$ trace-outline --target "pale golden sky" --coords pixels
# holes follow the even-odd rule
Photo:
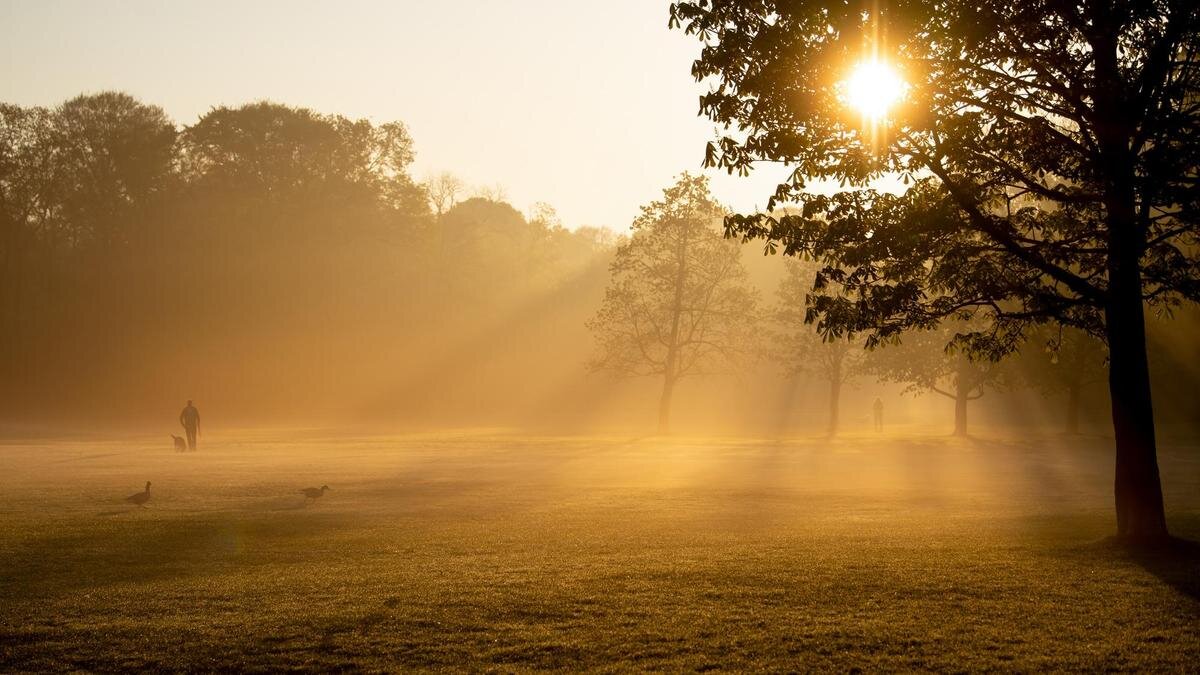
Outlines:
[[[655,198],[681,170],[697,171],[713,125],[696,116],[698,88],[688,73],[697,43],[666,26],[668,0],[613,0],[597,3],[568,0],[441,1],[181,0],[0,0],[1,100],[24,105],[51,105],[82,92],[117,89],[162,106],[178,123],[189,124],[210,107],[266,99],[381,122],[397,119],[409,125],[417,145],[416,177],[450,169],[472,184],[503,185],[513,205],[524,210],[537,200],[552,203],[568,226],[598,224],[624,230],[643,203]],[[764,204],[775,178],[761,173],[749,180],[714,174],[714,190],[725,203],[744,210]]]

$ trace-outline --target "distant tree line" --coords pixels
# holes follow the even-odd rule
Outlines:
[[[725,210],[711,194],[706,179],[685,174],[643,209],[624,238],[602,228],[566,229],[548,204],[533,204],[525,214],[503,200],[500,187],[472,188],[447,171],[420,182],[410,174],[415,142],[400,122],[378,124],[267,102],[213,109],[189,126],[176,125],[160,108],[112,92],[81,96],[54,108],[0,106],[0,397],[6,419],[51,415],[119,418],[162,405],[172,416],[180,398],[203,398],[245,411],[246,419],[302,420],[334,404],[371,419],[403,414],[420,419],[450,408],[470,422],[505,419],[496,407],[530,390],[581,387],[588,350],[595,370],[654,377],[659,426],[666,431],[681,383],[720,388],[721,377],[771,377],[769,371],[823,388],[828,404],[810,413],[831,434],[846,422],[839,405],[845,389],[882,381],[947,398],[947,430],[966,435],[968,405],[991,390],[1027,386],[1062,399],[1063,430],[1079,431],[1083,402],[1101,395],[1106,353],[1085,331],[1046,329],[1035,338],[1039,347],[998,364],[975,362],[945,347],[970,325],[953,325],[867,352],[859,339],[819,334],[810,323],[818,309],[821,263],[759,256],[722,235]],[[551,416],[567,405],[586,409],[593,394],[529,397],[538,415]],[[1186,387],[1188,378],[1163,383]]]
[[[410,173],[415,145],[402,122],[375,123],[267,102],[213,108],[189,126],[176,125],[161,109],[120,92],[82,95],[53,108],[0,105],[0,400],[10,412],[113,401],[136,405],[156,396],[181,396],[195,383],[223,376],[264,392],[269,379],[320,386],[321,377],[295,377],[353,353],[346,336],[371,335],[378,361],[419,344],[422,327],[463,316],[493,313],[520,293],[589,264],[607,247],[604,231],[594,228],[567,231],[544,204],[529,218],[504,202],[466,195],[462,183],[449,174],[421,184]]]

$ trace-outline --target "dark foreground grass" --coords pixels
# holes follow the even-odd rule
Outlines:
[[[1200,555],[1186,544],[1152,554],[1135,554],[1109,542],[1111,465],[1107,440],[1045,438],[1034,441],[852,438],[836,441],[644,440],[451,434],[365,439],[261,436],[216,438],[197,454],[174,454],[167,445],[139,440],[0,445],[0,475],[6,476],[0,518],[0,670],[427,669],[865,669],[1008,670],[1195,669],[1200,660]],[[1195,447],[1166,447],[1162,456],[1171,524],[1181,537],[1200,540],[1200,465]],[[149,478],[155,497],[144,511],[120,502]],[[324,482],[334,489],[308,508],[295,490]]]

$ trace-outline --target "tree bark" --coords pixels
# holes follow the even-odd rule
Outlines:
[[[1110,299],[1106,308],[1106,327],[1110,358],[1109,382],[1116,454],[1114,487],[1118,536],[1127,539],[1159,539],[1168,536],[1156,451],[1156,444],[1139,270],[1134,263],[1113,266],[1110,278]]]
[[[954,382],[955,422],[953,435],[957,437],[967,437],[967,407],[970,400],[969,394],[972,387],[972,381],[969,374],[970,365],[966,357],[960,353],[957,358]]]
[[[1137,158],[1130,144],[1138,123],[1129,117],[1138,110],[1128,99],[1128,91],[1118,64],[1119,47],[1116,33],[1111,27],[1110,4],[1098,4],[1097,30],[1089,37],[1095,56],[1096,99],[1094,109],[1103,124],[1096,124],[1099,165],[1104,181],[1105,222],[1108,239],[1108,286],[1105,301],[1105,328],[1110,357],[1109,381],[1116,454],[1114,487],[1118,537],[1130,540],[1158,540],[1168,537],[1156,451],[1156,443],[1145,333],[1142,283],[1140,266],[1145,244],[1145,221],[1139,218],[1135,185]]]
[[[959,387],[955,392],[955,425],[953,435],[957,437],[967,437],[967,408],[969,400],[966,391]]]

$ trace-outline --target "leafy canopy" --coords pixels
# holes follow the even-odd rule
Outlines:
[[[1200,297],[1198,160],[1200,156],[1200,13],[1192,0],[1067,1],[811,2],[788,0],[690,0],[672,5],[671,21],[704,44],[692,74],[712,87],[701,99],[701,112],[725,128],[707,149],[706,164],[745,174],[758,162],[781,162],[794,170],[768,203],[803,202],[803,213],[776,217],[757,215],[728,218],[727,231],[828,263],[820,283],[833,281],[848,300],[827,299],[815,305],[825,331],[872,329],[877,340],[909,327],[928,327],[943,317],[981,313],[993,317],[989,328],[969,335],[970,346],[999,354],[1013,347],[1028,323],[1052,320],[1100,334],[1115,271],[1137,267],[1144,301],[1169,304]],[[903,100],[881,124],[868,127],[845,104],[841,83],[857,61],[883,56],[909,83]],[[859,187],[888,174],[920,182],[903,197],[862,191],[821,198],[806,193],[806,180],[829,177]]]

